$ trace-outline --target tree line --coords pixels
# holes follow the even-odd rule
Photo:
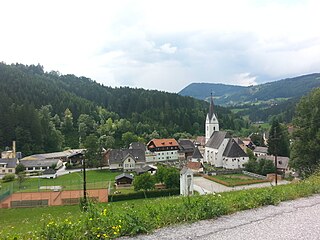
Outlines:
[[[45,72],[41,65],[29,65],[0,63],[0,93],[2,97],[0,104],[0,149],[11,145],[13,140],[17,141],[18,150],[23,152],[24,156],[37,153],[60,151],[66,148],[78,148],[95,143],[104,148],[126,147],[131,141],[141,141],[146,142],[153,138],[167,137],[184,138],[204,134],[204,122],[209,105],[207,102],[176,94],[152,90],[136,89],[125,87],[116,88],[106,87],[90,79],[83,77],[77,77],[71,74],[63,75],[55,71]],[[235,129],[246,125],[245,121],[234,114],[226,108],[215,106],[221,127],[225,129]]]

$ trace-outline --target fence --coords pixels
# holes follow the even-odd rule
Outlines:
[[[19,208],[24,207],[47,206],[52,206],[67,205],[78,204],[80,200],[83,196],[83,190],[71,190],[67,191],[33,192],[26,192],[14,193],[11,195],[6,197],[3,201],[0,201],[0,208]],[[93,189],[87,190],[87,194],[89,198],[94,199],[100,202],[108,202],[108,192],[106,188],[104,189]]]

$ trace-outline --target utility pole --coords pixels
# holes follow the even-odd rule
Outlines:
[[[278,144],[274,143],[274,148],[275,162],[274,161],[275,167],[275,184],[277,187],[277,145]],[[278,140],[279,139],[276,134],[277,134],[276,130],[276,126],[274,129],[274,140]]]
[[[85,155],[83,152],[83,161],[82,159],[83,167],[83,208],[85,212],[87,209],[87,198],[86,183],[86,174],[85,159]]]

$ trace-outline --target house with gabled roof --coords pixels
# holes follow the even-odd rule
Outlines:
[[[139,168],[144,165],[146,161],[145,157],[145,153],[143,150],[139,149],[113,149],[110,151],[109,160],[109,164],[110,170],[118,170],[129,171],[133,171],[137,168]]]
[[[178,143],[175,139],[172,138],[168,139],[152,139],[147,145],[147,149],[146,153],[147,157],[147,162],[162,162],[175,161],[179,160],[179,155],[178,153],[179,149],[179,145]]]
[[[0,175],[10,174],[14,174],[15,173],[15,169],[17,165],[18,161],[18,159],[16,158],[0,158]]]
[[[194,150],[191,160],[193,162],[199,162],[203,163],[203,156],[200,151],[198,147],[197,146]]]
[[[233,139],[231,135],[227,132],[219,130],[219,123],[217,118],[214,112],[213,101],[212,95],[211,98],[209,111],[206,118],[205,127],[206,136],[205,155],[204,161],[216,167],[221,167],[229,169],[233,169],[242,168],[244,163],[246,163],[249,159],[247,155],[239,145],[237,141]]]

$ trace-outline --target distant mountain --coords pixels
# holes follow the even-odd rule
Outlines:
[[[215,103],[219,105],[225,105],[225,106],[268,103],[271,104],[284,101],[291,99],[299,98],[309,92],[314,88],[320,87],[320,72],[311,74],[290,78],[253,86],[245,87],[221,84],[199,83],[192,83],[179,92],[180,95],[189,96],[200,99],[205,99],[209,97],[212,90],[215,99]]]
[[[185,96],[190,96],[199,99],[204,100],[209,97],[212,93],[213,94],[215,98],[220,97],[228,96],[234,94],[235,94],[240,91],[243,91],[247,88],[242,86],[228,85],[223,84],[205,83],[192,83],[179,92],[180,95]]]

